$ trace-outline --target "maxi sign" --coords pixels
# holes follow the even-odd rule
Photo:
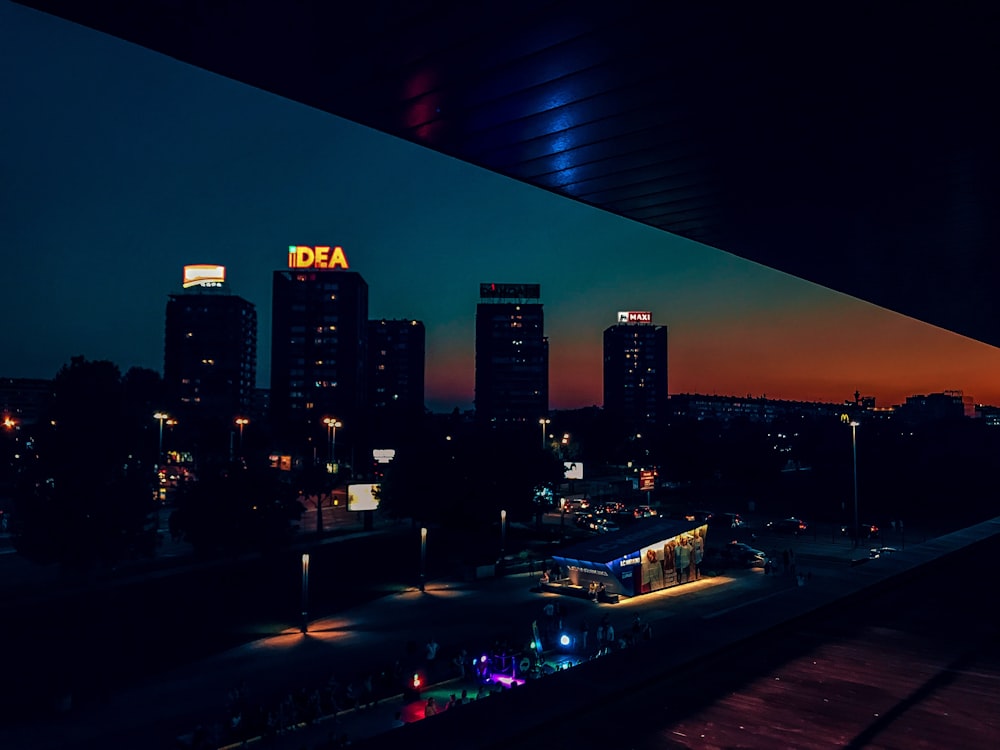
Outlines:
[[[339,268],[348,269],[349,265],[343,250],[340,246],[331,247],[327,246],[289,246],[288,255],[288,267],[294,269],[315,269],[326,270]]]
[[[619,311],[617,314],[617,320],[619,324],[642,323],[652,323],[652,313],[649,311]]]

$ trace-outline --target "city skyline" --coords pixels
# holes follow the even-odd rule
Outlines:
[[[602,403],[602,333],[622,310],[644,310],[670,331],[669,392],[766,396],[773,399],[840,402],[859,391],[888,406],[919,394],[960,389],[980,403],[1000,404],[1000,350],[730,255],[578,204],[44,14],[5,2],[0,3],[0,90],[12,113],[0,123],[5,149],[0,186],[0,240],[9,275],[0,308],[8,324],[0,336],[3,377],[51,377],[74,355],[163,371],[163,328],[168,294],[180,292],[183,264],[225,264],[232,292],[255,304],[259,315],[258,387],[270,386],[271,273],[285,266],[288,245],[339,245],[370,287],[370,319],[420,319],[427,329],[426,404],[436,412],[473,406],[476,312],[480,282],[540,283],[550,347],[550,407],[558,410]]]

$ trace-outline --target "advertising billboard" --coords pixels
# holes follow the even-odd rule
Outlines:
[[[376,463],[385,464],[389,463],[395,458],[395,449],[373,449],[373,459]]]
[[[483,283],[480,283],[480,299],[540,299],[540,284]]]
[[[580,462],[564,462],[564,478],[574,480],[583,480],[583,464]]]
[[[618,324],[652,323],[652,313],[649,311],[619,311],[617,314],[617,320]]]
[[[290,245],[288,249],[288,267],[292,269],[313,269],[317,270],[348,269],[349,265],[342,247],[338,246],[298,246]]]
[[[182,284],[185,289],[198,286],[207,287],[222,287],[225,281],[225,266],[212,264],[193,264],[183,266],[183,280]]]
[[[347,507],[347,511],[359,511],[376,510],[379,506],[379,484],[354,484],[348,486]]]
[[[651,491],[655,489],[655,472],[651,470],[640,470],[639,487],[639,491]]]

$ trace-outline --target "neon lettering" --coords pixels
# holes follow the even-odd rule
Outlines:
[[[338,246],[331,247],[327,246],[289,246],[288,255],[288,268],[310,268],[327,270],[339,268],[348,269],[349,265],[342,247]]]

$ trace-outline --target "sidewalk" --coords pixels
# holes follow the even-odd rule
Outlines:
[[[895,558],[855,567],[843,565],[850,545],[816,545],[814,552],[840,551],[842,565],[830,568],[803,589],[789,578],[753,573],[688,584],[612,605],[597,604],[536,592],[532,573],[521,573],[476,581],[431,581],[424,591],[401,587],[372,602],[310,622],[307,635],[294,630],[280,632],[157,677],[108,699],[84,713],[71,711],[40,724],[0,728],[0,747],[30,750],[104,750],[109,747],[141,747],[145,750],[176,750],[196,726],[219,727],[227,722],[227,693],[244,681],[255,704],[272,706],[301,689],[325,684],[333,672],[342,684],[407,654],[409,644],[424,644],[431,638],[442,644],[441,657],[447,661],[450,649],[466,648],[469,654],[502,641],[519,648],[530,640],[531,623],[540,618],[546,602],[565,604],[566,620],[573,629],[585,618],[593,625],[606,613],[621,635],[638,612],[653,625],[655,643],[671,643],[669,632],[689,633],[683,653],[653,647],[583,664],[595,701],[601,691],[618,690],[627,676],[618,666],[658,672],[674,669],[675,661],[697,653],[696,642],[704,641],[704,654],[733,639],[738,640],[883,579],[897,571],[942,553],[932,541]],[[428,696],[445,705],[453,692],[460,696],[464,683],[442,680],[423,690],[419,700],[395,696],[381,701],[377,707],[338,713],[307,728],[240,744],[312,750],[346,733],[353,743],[390,732],[396,711],[409,721],[405,731],[407,742],[437,727],[424,725],[421,715]],[[531,722],[533,713],[565,710],[562,704],[581,697],[561,694],[562,675],[552,676],[554,690],[513,689],[496,698],[498,705],[518,709],[521,722]],[[497,742],[514,729],[502,724],[489,730]],[[449,726],[466,725],[466,720],[440,722]],[[543,706],[533,699],[540,694],[549,695]],[[940,539],[946,549],[953,543]]]

